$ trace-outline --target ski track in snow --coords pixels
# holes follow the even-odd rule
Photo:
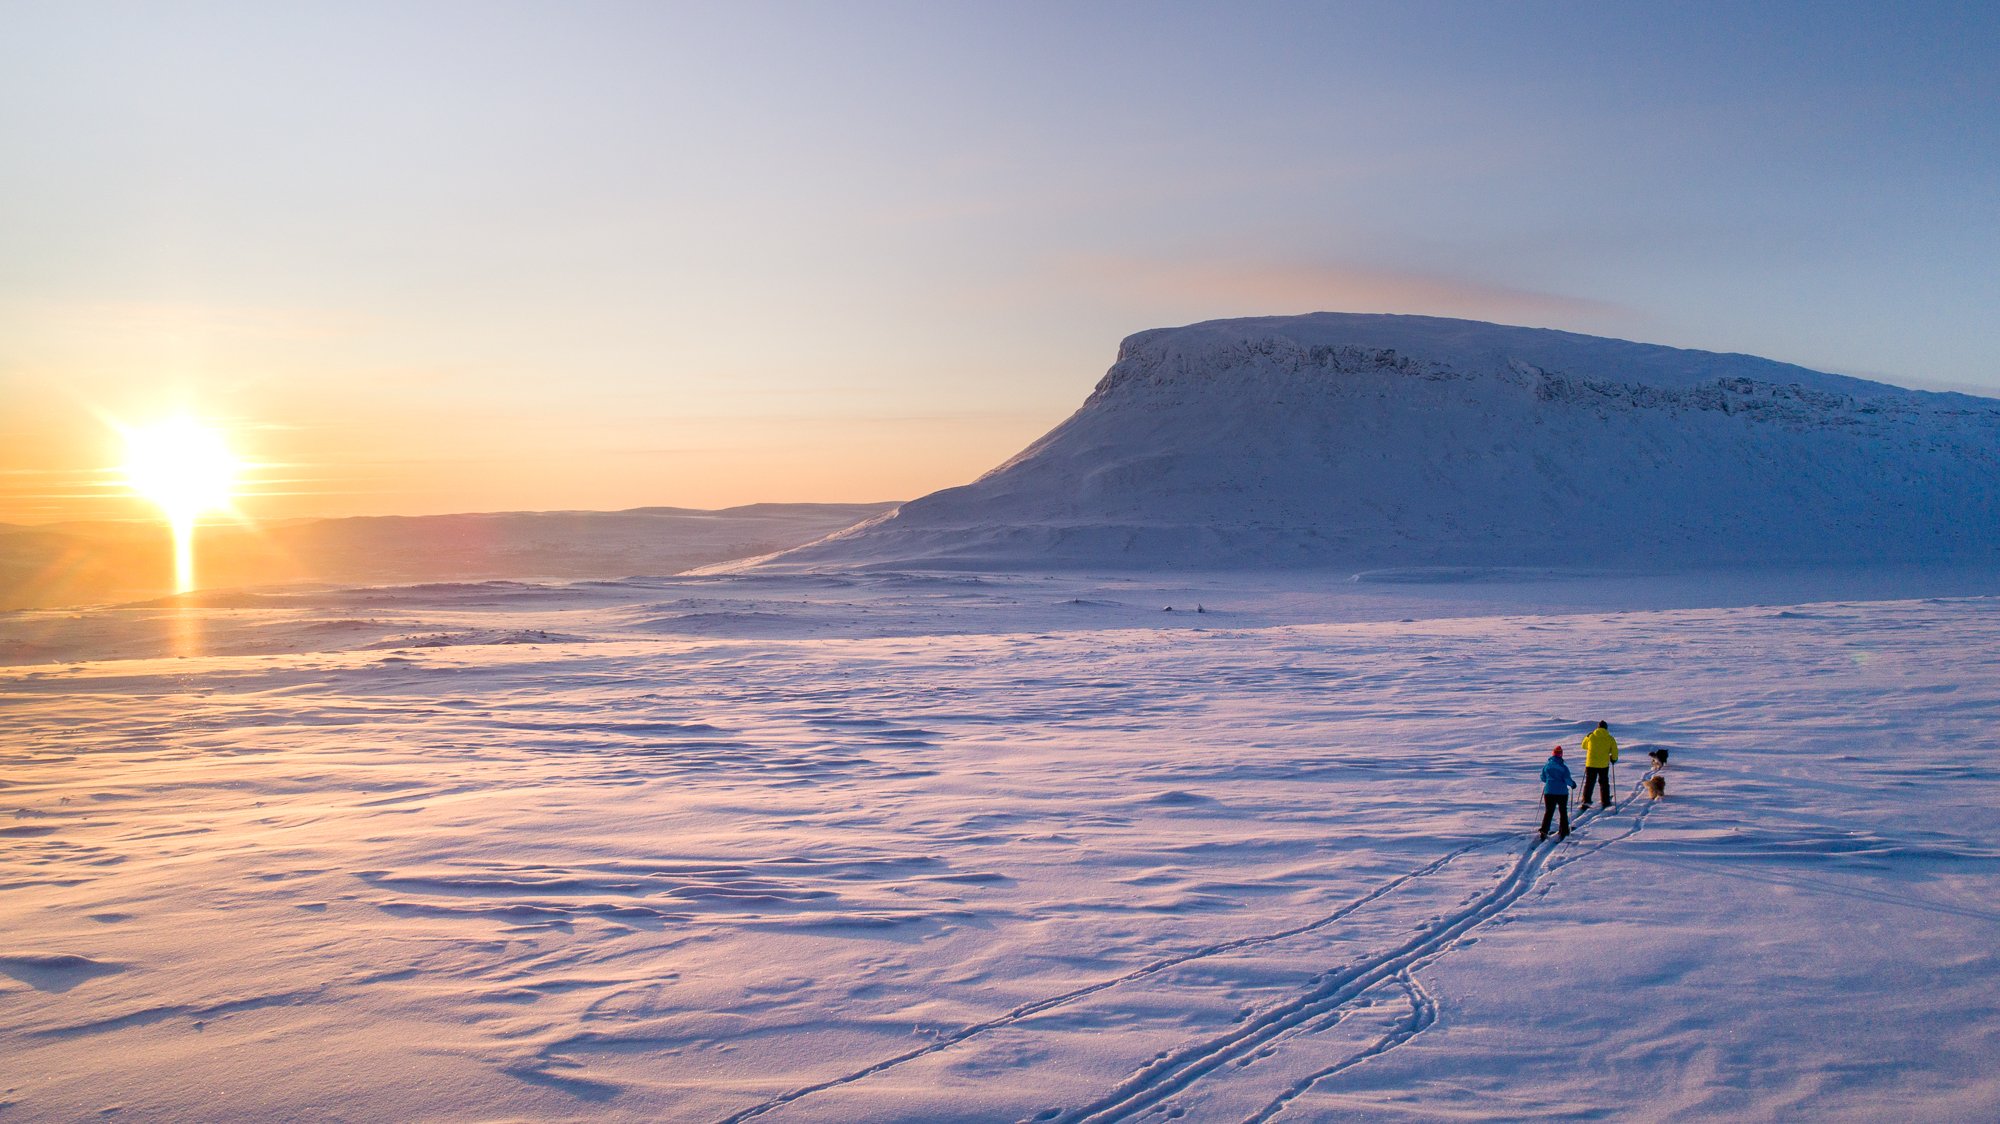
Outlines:
[[[1458,938],[1492,919],[1539,884],[1541,877],[1609,844],[1638,833],[1651,803],[1634,812],[1629,828],[1608,840],[1587,844],[1587,825],[1604,813],[1581,811],[1573,822],[1572,843],[1539,843],[1527,849],[1502,881],[1470,907],[1433,924],[1425,936],[1329,977],[1315,990],[1233,1029],[1230,1034],[1198,1044],[1169,1060],[1147,1066],[1100,1104],[1071,1112],[1047,1109],[1032,1119],[1060,1121],[1065,1124],[1126,1119],[1145,1110],[1226,1063],[1256,1052],[1295,1028],[1339,1017],[1348,1003],[1374,990],[1385,978],[1398,982],[1413,1005],[1411,1019],[1368,1049],[1316,1072],[1249,1120],[1268,1120],[1309,1087],[1343,1070],[1402,1044],[1437,1022],[1438,1006],[1413,975],[1416,969],[1451,950]],[[1508,832],[1467,844],[1391,880],[1315,920],[1278,931],[1222,942],[1158,960],[1125,974],[1015,1008],[998,1017],[945,1034],[932,1043],[835,1078],[793,1090],[724,1118],[719,1124],[739,1124],[822,1092],[887,1072],[900,1065],[955,1047],[981,1034],[1195,960],[1278,941],[1328,926],[1414,881],[1433,875],[1457,859],[1519,834]],[[1629,794],[1616,808],[1624,812],[1635,800]],[[1578,852],[1557,856],[1565,845]]]
[[[1370,892],[1313,921],[1271,933],[1234,939],[1158,960],[1126,974],[1017,1007],[999,1017],[954,1031],[925,1046],[830,1080],[794,1090],[726,1118],[721,1124],[736,1124],[812,1095],[882,1073],[899,1065],[950,1048],[981,1034],[1121,985],[1154,975],[1170,968],[1215,955],[1279,941],[1331,925],[1364,906],[1389,895],[1407,883],[1435,873],[1460,856],[1490,845],[1494,840],[1484,839],[1461,847],[1432,862],[1392,879]]]
[[[1260,1124],[1279,1115],[1292,1101],[1327,1079],[1404,1044],[1439,1022],[1439,1005],[1416,976],[1417,969],[1450,951],[1461,936],[1495,918],[1548,875],[1587,855],[1640,833],[1653,805],[1648,801],[1632,813],[1629,828],[1605,840],[1576,847],[1578,852],[1563,851],[1564,844],[1540,844],[1525,857],[1526,877],[1516,881],[1513,875],[1473,908],[1438,930],[1412,954],[1396,953],[1377,961],[1369,975],[1378,978],[1381,967],[1395,965],[1393,976],[1411,1004],[1410,1017],[1365,1049],[1340,1060],[1301,1079],[1257,1113],[1245,1119],[1245,1124]],[[1335,1014],[1346,1002],[1367,992],[1369,985],[1359,986],[1363,977],[1358,972],[1350,977],[1352,984],[1340,990],[1345,997],[1330,1004]],[[1604,813],[1598,812],[1573,822],[1572,838],[1582,839],[1589,826],[1583,819],[1594,821]],[[1616,809],[1623,813],[1639,798],[1629,795]]]
[[[1406,1043],[1437,1023],[1440,1014],[1437,1002],[1424,987],[1412,968],[1406,968],[1395,975],[1394,981],[1410,1006],[1410,1013],[1368,1047],[1318,1071],[1297,1082],[1255,1114],[1247,1118],[1244,1124],[1256,1124],[1279,1115],[1296,1098],[1330,1077]],[[1344,1016],[1345,1010],[1336,1012],[1317,1021],[1320,1026]]]
[[[1406,980],[1415,1012],[1408,1030],[1390,1034],[1365,1051],[1317,1073],[1249,1119],[1265,1120],[1320,1080],[1402,1044],[1435,1021],[1436,1002],[1418,996],[1412,973],[1421,965],[1448,952],[1459,938],[1497,917],[1538,885],[1544,873],[1576,861],[1578,855],[1564,852],[1563,844],[1539,843],[1528,848],[1502,880],[1468,906],[1433,923],[1404,944],[1333,975],[1311,991],[1262,1012],[1220,1036],[1196,1043],[1135,1073],[1099,1101],[1070,1112],[1046,1112],[1035,1118],[1071,1124],[1099,1124],[1135,1118],[1232,1061],[1255,1055],[1292,1030],[1332,1015],[1385,981]],[[1640,831],[1647,808],[1639,809],[1624,832],[1588,847],[1589,854]],[[1596,811],[1573,825],[1572,839],[1577,839],[1605,813]]]

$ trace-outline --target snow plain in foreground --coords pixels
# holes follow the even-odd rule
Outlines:
[[[147,1119],[1115,1120],[1516,1119],[1991,1119],[2000,1114],[2000,675],[2000,584],[1986,574],[1328,583],[1307,579],[736,578],[348,591],[223,605],[0,615],[0,761],[0,1116]],[[1604,717],[1624,741],[1616,810],[1590,813],[1566,844],[1533,845],[1537,766]],[[1633,795],[1653,748],[1671,750],[1664,802]]]

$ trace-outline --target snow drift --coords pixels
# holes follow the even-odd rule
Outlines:
[[[1429,317],[1324,313],[1304,316],[1213,321],[1134,334],[1080,410],[1026,450],[967,486],[942,490],[817,542],[737,566],[770,570],[901,568],[967,569],[1534,566],[1647,569],[1690,564],[1917,561],[2000,557],[2000,400],[1920,392],[1741,355],[1686,350],[1552,331]]]

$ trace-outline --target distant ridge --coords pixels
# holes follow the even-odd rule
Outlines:
[[[2000,558],[2000,400],[1916,391],[1747,356],[1688,350],[1546,330],[1431,317],[1321,313],[1303,316],[1220,320],[1133,334],[1080,410],[1024,451],[970,484],[937,492],[809,545],[717,569],[1182,569],[1560,566],[1632,570],[1701,564],[1906,561]]]
[[[569,580],[667,574],[807,542],[892,508],[891,504],[799,504],[765,503],[718,510],[654,507],[612,512],[562,511],[363,516],[279,521],[252,527],[223,523],[201,528],[197,553],[197,580],[206,589],[291,583],[392,583],[494,580]],[[168,592],[173,565],[164,531],[149,523],[81,522],[28,527],[0,526],[0,610],[158,598]]]

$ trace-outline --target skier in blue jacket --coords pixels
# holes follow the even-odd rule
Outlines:
[[[1544,788],[1544,808],[1539,835],[1542,840],[1547,838],[1552,815],[1560,809],[1560,827],[1558,839],[1566,837],[1570,832],[1567,802],[1569,791],[1575,787],[1575,782],[1562,756],[1563,748],[1558,744],[1541,769],[1541,778]]]

